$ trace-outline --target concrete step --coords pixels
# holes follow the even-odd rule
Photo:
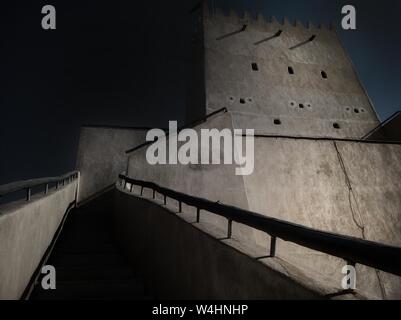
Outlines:
[[[121,254],[112,234],[110,194],[108,197],[102,197],[82,207],[74,209],[68,217],[47,264],[56,267],[56,290],[42,290],[40,276],[30,299],[47,300],[88,300],[147,300],[151,299],[145,294],[143,282],[137,278],[131,266]]]

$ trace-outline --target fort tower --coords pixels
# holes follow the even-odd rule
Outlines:
[[[292,23],[285,19],[280,22],[273,18],[266,19],[261,15],[252,18],[246,11],[241,17],[233,11],[226,15],[219,9],[211,10],[205,5],[197,10],[199,15],[197,33],[193,40],[194,53],[194,66],[204,69],[204,72],[193,72],[192,85],[190,98],[196,98],[188,102],[187,121],[194,120],[195,116],[208,114],[225,106],[232,115],[234,128],[255,129],[256,134],[322,137],[349,138],[360,138],[379,123],[375,110],[336,32],[332,26],[315,26],[310,22],[306,27],[299,21]]]

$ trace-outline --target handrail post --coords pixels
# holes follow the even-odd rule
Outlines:
[[[45,187],[45,194],[48,194],[49,188],[49,184],[47,183]]]
[[[132,182],[130,188],[130,193],[132,193],[134,184]]]
[[[179,213],[182,213],[182,203],[183,202],[179,201]]]
[[[277,238],[275,236],[271,236],[270,247],[270,257],[275,257],[276,253],[276,242]]]
[[[196,222],[199,223],[200,221],[200,208],[197,208]]]
[[[227,238],[230,239],[231,239],[232,235],[232,219],[228,219],[228,225]]]
[[[164,205],[167,205],[167,198],[165,194],[164,197]]]
[[[30,201],[31,199],[31,188],[27,188],[26,190],[27,192],[26,197],[26,201]]]
[[[155,199],[156,193],[156,192],[153,188],[153,192],[152,195],[153,199]]]
[[[141,186],[141,190],[140,195],[143,196],[143,192],[144,188],[145,187]]]

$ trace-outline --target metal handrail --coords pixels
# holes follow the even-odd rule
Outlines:
[[[20,191],[25,190],[26,192],[26,201],[30,201],[31,197],[32,189],[36,187],[45,186],[44,194],[47,194],[49,191],[49,185],[55,182],[55,186],[57,190],[60,186],[64,186],[67,183],[71,182],[78,178],[78,171],[74,171],[58,177],[54,177],[35,179],[28,180],[15,182],[0,186],[0,197],[6,196],[6,195]]]
[[[225,107],[211,113],[200,119],[192,122],[181,127],[177,129],[178,134],[182,130],[194,127],[205,122],[211,117],[220,113],[224,112],[224,113],[228,111]],[[148,141],[128,150],[124,153],[129,154],[142,148],[144,147],[152,144],[156,142],[157,141]],[[169,132],[166,132],[166,138],[169,134]],[[164,131],[168,131],[165,128]]]
[[[388,123],[395,118],[400,114],[401,114],[401,111],[397,111],[388,118],[382,122],[377,126],[373,129],[371,130],[360,139],[362,140],[367,139],[367,138],[378,130],[385,126]]]
[[[318,141],[324,141],[341,142],[345,142],[358,143],[367,145],[370,144],[393,145],[401,145],[401,141],[395,141],[365,140],[349,138],[320,137],[300,136],[288,135],[266,134],[254,134],[254,138],[260,138],[283,139],[297,140]],[[247,137],[247,134],[242,134],[241,137]]]
[[[401,248],[382,244],[353,237],[318,230],[288,222],[265,216],[257,213],[192,196],[163,187],[151,182],[133,179],[121,174],[119,178],[124,189],[127,187],[127,183],[131,184],[130,190],[132,193],[132,186],[136,185],[141,187],[141,193],[145,187],[152,190],[154,199],[156,192],[164,196],[164,203],[167,204],[167,197],[178,201],[179,205],[179,212],[182,212],[182,202],[197,209],[197,216],[196,220],[199,224],[200,218],[200,211],[203,210],[216,214],[227,219],[228,223],[227,237],[231,239],[232,233],[232,222],[240,223],[261,231],[266,233],[271,236],[270,253],[270,258],[275,256],[277,238],[297,244],[304,247],[324,253],[343,259],[350,265],[361,264],[367,266],[393,274],[401,277]]]

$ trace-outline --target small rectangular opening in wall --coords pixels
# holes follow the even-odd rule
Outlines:
[[[288,71],[290,75],[294,75],[294,70],[290,65],[288,68]]]
[[[254,71],[258,71],[259,70],[258,67],[257,63],[252,63],[252,70]]]
[[[325,71],[321,71],[321,75],[323,79],[327,79],[328,77],[326,72]]]

